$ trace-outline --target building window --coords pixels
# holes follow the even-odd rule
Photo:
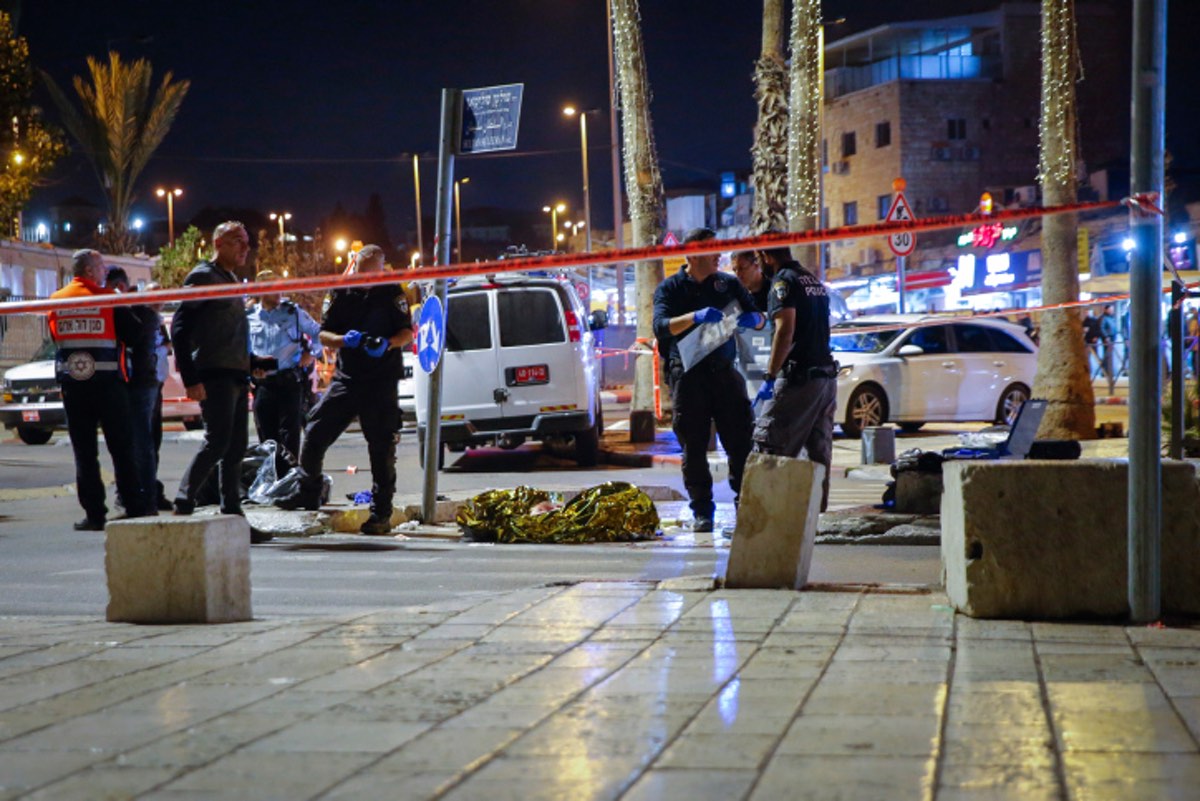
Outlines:
[[[849,202],[847,203],[843,203],[843,225],[858,225],[857,202]]]
[[[854,131],[842,133],[842,159],[855,155],[856,151],[856,136]]]
[[[877,219],[880,221],[884,221],[891,206],[892,198],[890,194],[884,194],[877,196]]]
[[[962,118],[947,119],[947,137],[951,140],[962,140],[966,138],[966,121]]]
[[[990,118],[984,117],[981,121],[981,126],[982,130],[986,131],[990,131],[991,127],[990,122]]]
[[[830,222],[830,211],[828,206],[822,208],[820,226],[823,230],[829,228]]]
[[[891,141],[890,130],[890,121],[876,123],[875,134],[875,143],[877,148],[881,148],[890,145]]]

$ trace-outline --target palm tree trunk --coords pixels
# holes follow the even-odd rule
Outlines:
[[[821,163],[820,120],[821,75],[820,70],[821,14],[820,0],[794,0],[791,36],[790,119],[788,134],[788,180],[787,205],[788,227],[790,231],[809,231],[819,227],[819,188]],[[817,263],[817,246],[806,246],[794,249],[801,263],[815,270]]]
[[[649,90],[641,32],[638,0],[612,0],[615,55],[621,111],[625,180],[629,201],[633,247],[651,246],[659,242],[664,208],[663,191],[649,114]],[[630,440],[636,442],[654,440],[656,424],[653,407],[653,353],[642,353],[636,360],[630,419]],[[638,340],[646,344],[653,339],[653,294],[663,275],[662,262],[656,260],[640,262],[635,266],[637,333]]]
[[[1048,207],[1077,201],[1077,152],[1075,91],[1078,52],[1076,46],[1073,0],[1042,0],[1042,82],[1040,174],[1044,202]],[[1082,334],[1080,311],[1073,309],[1046,312],[1042,315],[1040,345],[1034,395],[1050,401],[1038,435],[1047,438],[1089,439],[1095,436],[1095,411],[1089,364]],[[1051,305],[1079,300],[1077,220],[1074,214],[1043,217],[1042,242],[1042,303]]]
[[[758,120],[755,130],[755,141],[752,147],[754,200],[752,216],[752,230],[757,233],[785,230],[787,221],[787,183],[788,77],[784,56],[784,0],[764,0],[762,50],[755,69],[755,98],[758,104]]]

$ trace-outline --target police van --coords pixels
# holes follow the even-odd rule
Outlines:
[[[604,311],[587,315],[572,283],[567,278],[517,273],[462,279],[448,289],[441,409],[439,467],[444,465],[445,451],[460,452],[488,444],[511,450],[530,440],[572,447],[575,460],[582,466],[596,465],[603,425],[599,389],[600,374],[592,331],[606,325]],[[416,416],[420,443],[425,442],[429,375],[416,370]]]

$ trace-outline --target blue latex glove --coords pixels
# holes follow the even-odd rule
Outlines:
[[[761,315],[757,312],[745,312],[737,317],[737,326],[741,328],[754,329],[758,328],[762,319]]]
[[[389,346],[388,340],[384,339],[382,339],[374,346],[369,346],[365,348],[365,353],[372,358],[379,358],[385,354]]]
[[[774,395],[775,378],[764,380],[754,402],[756,407],[761,403],[773,399]]]
[[[722,312],[714,307],[708,307],[695,311],[693,317],[695,323],[715,323],[720,322],[723,318]]]
[[[348,330],[343,336],[343,347],[349,348],[353,349],[359,347],[363,337],[363,333],[356,330]]]

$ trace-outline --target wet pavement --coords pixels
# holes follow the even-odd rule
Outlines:
[[[139,627],[86,618],[0,618],[0,798],[91,799],[102,797],[176,798],[717,799],[1194,799],[1200,783],[1200,629],[976,621],[955,615],[938,592],[896,585],[885,591],[719,591],[702,580],[595,582],[527,589],[433,605],[331,616],[275,617],[237,625]]]

